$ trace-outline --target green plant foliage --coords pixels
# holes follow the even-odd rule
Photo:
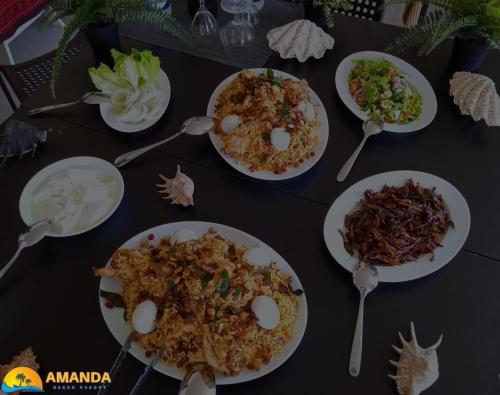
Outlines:
[[[313,5],[317,7],[321,7],[325,15],[327,24],[331,28],[334,24],[334,9],[342,9],[347,11],[352,9],[354,4],[349,0],[313,0]]]
[[[192,36],[178,22],[174,17],[160,10],[161,0],[50,0],[44,11],[41,26],[48,26],[62,17],[72,15],[72,19],[66,26],[57,48],[52,71],[50,86],[51,94],[55,99],[55,85],[59,75],[62,63],[62,58],[65,50],[74,33],[91,25],[103,25],[111,23],[134,22],[152,24],[169,33],[187,42],[191,42]]]
[[[472,40],[495,49],[500,49],[500,0],[420,0],[424,3],[436,6],[436,10],[427,14],[424,20],[398,37],[389,47],[389,51],[398,54],[402,53],[413,47],[419,47],[419,55],[427,55],[444,41],[457,37],[467,40]],[[418,0],[389,0],[385,7],[400,4],[405,4],[409,5],[418,2]]]

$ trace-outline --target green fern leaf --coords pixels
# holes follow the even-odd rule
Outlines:
[[[463,17],[456,20],[450,20],[449,23],[442,23],[435,31],[431,38],[421,47],[419,51],[419,55],[427,55],[438,46],[445,40],[449,38],[454,38],[457,33],[461,30],[465,28],[477,26],[478,22],[476,16],[472,16],[468,17]]]

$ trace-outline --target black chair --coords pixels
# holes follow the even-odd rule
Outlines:
[[[342,15],[346,15],[376,21],[380,21],[382,17],[382,12],[381,8],[384,4],[384,0],[350,0],[353,5],[353,9],[348,11],[340,10],[334,10],[334,13]]]
[[[20,64],[0,66],[0,72],[3,74],[0,77],[0,87],[4,92],[8,100],[14,111],[17,109],[16,101],[7,87],[2,77],[4,77],[21,103],[33,94],[40,86],[45,84],[50,81],[55,52],[54,51],[47,54]],[[78,34],[70,43],[67,47],[63,57],[63,64],[68,63],[88,45],[83,35]]]

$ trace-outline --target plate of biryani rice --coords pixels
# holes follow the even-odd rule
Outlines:
[[[424,277],[442,268],[460,251],[466,240],[470,227],[470,212],[466,200],[456,188],[445,180],[430,174],[414,171],[395,171],[375,175],[360,181],[349,188],[333,203],[326,217],[324,225],[324,236],[326,244],[331,254],[340,265],[351,272],[360,261],[377,266],[380,282],[402,282]]]
[[[302,174],[313,167],[323,155],[327,145],[329,134],[329,124],[325,109],[318,95],[309,87],[308,83],[282,71],[259,68],[242,71],[226,78],[215,90],[210,99],[206,115],[216,118],[215,131],[209,134],[213,145],[226,162],[239,171],[251,177],[266,180],[282,180],[292,178]]]
[[[204,363],[212,368],[216,376],[217,385],[240,383],[264,376],[280,366],[291,356],[300,343],[305,331],[307,320],[307,304],[301,283],[291,267],[276,251],[251,235],[228,226],[204,222],[179,222],[158,226],[136,235],[121,246],[112,256],[104,267],[94,269],[94,274],[100,278],[100,304],[105,323],[122,346],[132,329],[132,323],[140,305],[146,301],[154,307],[156,318],[152,332],[136,335],[129,352],[146,365],[159,350],[163,351],[162,360],[154,369],[170,377],[181,379],[192,364]]]

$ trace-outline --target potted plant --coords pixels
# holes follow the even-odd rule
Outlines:
[[[293,0],[293,2],[304,4],[305,18],[314,22],[319,26],[324,27],[333,27],[334,23],[334,9],[341,9],[347,11],[352,9],[353,7],[351,0]]]
[[[117,24],[124,22],[134,22],[154,24],[162,30],[187,41],[191,39],[190,34],[169,14],[162,10],[165,0],[50,0],[45,11],[42,26],[48,26],[63,17],[72,15],[72,18],[66,26],[57,48],[53,66],[50,87],[52,95],[55,99],[55,86],[61,67],[63,54],[67,45],[75,33],[80,30],[85,34],[93,50],[97,63],[104,63],[112,67],[113,63],[110,52],[114,48],[120,50],[120,44]]]
[[[481,64],[490,49],[500,49],[500,0],[420,0],[436,7],[434,11],[429,12],[419,24],[400,35],[389,47],[389,51],[397,54],[402,53],[413,47],[419,47],[418,55],[427,55],[434,49],[447,39],[455,39],[451,62],[452,67],[461,71],[475,71]],[[386,6],[397,4],[412,4],[418,0],[389,0]]]

